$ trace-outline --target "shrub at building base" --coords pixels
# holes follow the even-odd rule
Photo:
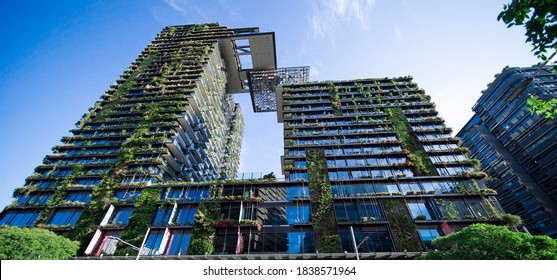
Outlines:
[[[5,260],[19,260],[42,259],[61,260],[75,258],[78,248],[78,242],[72,241],[66,238],[59,236],[52,232],[44,229],[34,228],[4,227],[0,227],[0,259]]]
[[[445,236],[433,240],[432,245],[439,251],[430,253],[418,259],[437,260],[543,260],[541,259],[557,260],[557,241],[547,236],[533,236],[525,233],[512,231],[504,226],[498,226],[486,224],[473,224],[458,232]]]

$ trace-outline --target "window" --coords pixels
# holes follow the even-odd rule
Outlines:
[[[21,227],[28,227],[32,226],[40,215],[40,210],[9,210],[4,212],[2,219],[0,221],[0,225],[16,226]]]
[[[229,229],[219,229],[215,235],[214,242],[214,254],[234,254],[238,250],[242,252],[245,250],[245,244],[248,244],[249,240],[249,234],[243,234],[241,238],[243,242],[238,242],[238,228],[233,229],[231,228]],[[237,245],[243,245],[239,247]],[[286,244],[286,242],[283,243]]]
[[[472,212],[472,216],[476,218],[488,218],[491,211],[489,208],[489,205],[485,205],[482,200],[468,200],[468,203]]]
[[[173,209],[173,205],[168,207],[168,205],[157,209],[153,223],[153,225],[158,226],[166,226],[170,218]]]
[[[310,220],[310,211],[309,206],[289,206],[287,207],[286,208],[286,216],[288,223],[289,224],[308,223]]]
[[[296,160],[295,159],[293,167],[294,166],[296,168],[306,168],[307,164],[306,166],[306,161],[302,160]]]
[[[372,202],[339,202],[335,204],[335,214],[338,222],[370,222],[378,220],[384,220],[384,216],[382,211],[378,203]]]
[[[358,244],[363,241],[366,236],[367,240],[362,243],[358,249],[360,253],[379,252],[391,252],[394,250],[390,236],[388,231],[386,228],[382,227],[364,228],[354,227],[354,238]],[[351,236],[350,231],[346,229],[341,229],[339,232],[341,239],[341,244],[344,251],[350,252],[354,252],[353,240]]]
[[[402,193],[405,194],[409,191],[419,191],[421,190],[418,184],[416,183],[402,183],[398,185]]]
[[[151,230],[147,239],[146,240],[144,247],[141,253],[141,255],[160,255],[159,248],[161,244],[162,240],[164,236],[164,230]]]
[[[308,181],[308,175],[307,173],[299,172],[292,172],[294,173],[290,173],[290,178],[289,176],[290,181],[296,181],[301,180]]]
[[[133,176],[135,177],[125,177],[122,181],[122,183],[128,184],[145,183],[148,185],[150,185],[157,182],[157,179],[152,177],[145,176],[137,177]]]
[[[169,243],[170,244],[168,248],[167,255],[182,255],[186,254],[187,248],[189,244],[191,236],[191,234],[181,230],[177,231],[172,231]]]
[[[247,248],[249,253],[277,253],[282,252],[286,253],[291,249],[295,252],[294,245],[289,245],[288,233],[284,232],[278,232],[264,233],[256,232],[254,233],[244,235],[244,246],[249,248]],[[237,229],[235,238],[232,242],[237,242]],[[245,244],[246,244],[250,244],[247,246]]]
[[[421,239],[424,244],[427,248],[431,248],[431,242],[436,238],[440,236],[438,231],[435,229],[419,229],[418,231]]]
[[[289,200],[302,199],[309,198],[309,188],[307,187],[288,187],[287,190],[287,199]]]
[[[425,202],[417,202],[413,203],[409,203],[407,204],[413,219],[426,220],[431,220],[432,218],[428,209],[428,207]]]
[[[202,189],[187,187],[183,187],[185,188],[171,188],[168,192],[167,191],[163,197],[163,199],[177,199],[183,201],[193,201],[197,202],[201,201],[201,198],[207,198],[208,196],[208,190],[206,189]]]
[[[82,208],[63,208],[65,209],[60,209],[56,210],[49,223],[49,225],[59,226],[63,226],[67,225],[71,226],[75,225],[75,224],[79,218],[82,212]]]
[[[240,204],[233,203],[235,204],[226,204],[221,206],[221,213],[220,218],[226,220],[238,220],[241,218],[248,218],[246,217],[240,217]],[[249,211],[245,211],[244,212],[245,215]],[[247,210],[247,206],[246,204],[245,209]]]
[[[97,244],[97,246],[95,250],[95,256],[98,256],[102,254],[107,255],[114,255],[114,253],[117,247],[117,245],[119,241],[115,239],[109,238],[110,237],[120,237],[121,235],[121,231],[114,231],[108,230],[102,232],[102,236],[100,240]]]
[[[87,192],[69,192],[66,198],[66,202],[75,202],[88,203],[90,200],[91,193]]]
[[[336,163],[335,166],[340,167],[346,167],[347,165],[346,161],[343,159],[336,159],[335,162]]]
[[[121,207],[115,209],[110,219],[109,220],[108,224],[115,225],[120,223],[127,226],[128,222],[129,216],[133,213],[134,209],[133,207]]]
[[[292,254],[307,253],[315,252],[315,242],[313,232],[288,232],[288,253]]]
[[[176,214],[174,218],[174,223],[178,225],[189,225],[194,223],[195,214],[197,211],[197,207],[190,205],[182,205],[178,207]]]
[[[101,180],[99,179],[81,179],[76,181],[75,184],[89,186],[95,186],[99,184]]]
[[[341,180],[346,180],[350,179],[349,176],[348,171],[341,171],[337,172],[338,179]]]
[[[257,216],[262,221],[260,222],[264,225],[284,225],[288,224],[288,222],[286,216],[286,207],[261,207],[257,208]]]
[[[127,189],[123,190],[117,190],[115,193],[116,198],[117,196],[118,202],[120,202],[125,201],[132,202],[141,194],[141,190],[137,189]]]
[[[378,203],[372,202],[358,202],[357,205],[358,209],[358,213],[360,217],[360,221],[365,222],[377,220],[384,220],[384,216],[382,211],[381,208]]]
[[[29,195],[31,196],[24,195],[19,197],[17,201],[18,204],[40,205],[45,205],[48,200],[51,196],[51,194],[37,194],[33,195]]]

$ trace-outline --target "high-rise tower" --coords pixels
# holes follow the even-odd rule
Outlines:
[[[471,147],[471,154],[482,161],[482,169],[493,177],[488,186],[498,191],[498,198],[505,211],[522,217],[528,230],[533,234],[545,234],[557,239],[557,120],[547,119],[540,115],[532,115],[527,107],[527,99],[532,94],[546,100],[557,97],[557,74],[548,66],[544,68],[534,66],[522,68],[515,67],[504,69],[489,86],[473,107],[475,114],[458,134],[462,139],[465,145]]]
[[[433,238],[450,233],[474,222],[494,220],[498,212],[492,190],[486,188],[482,180],[486,174],[477,171],[478,161],[467,157],[467,149],[459,145],[459,140],[452,136],[427,95],[413,83],[411,77],[400,78],[368,79],[322,83],[307,83],[295,85],[283,85],[279,101],[279,121],[284,122],[285,152],[282,160],[286,177],[291,181],[308,181],[316,242],[322,246],[330,245],[332,236],[339,235],[343,249],[350,251],[352,247],[351,228],[357,241],[369,237],[361,250],[369,252],[400,251],[423,251],[422,243],[427,246]]]
[[[25,185],[14,192],[16,199],[3,213],[0,224],[22,226],[39,226],[55,230],[80,241],[86,240],[108,210],[114,223],[125,226],[140,208],[114,205],[149,195],[158,191],[151,186],[171,181],[195,182],[234,178],[238,167],[244,125],[240,106],[233,101],[231,93],[246,91],[247,75],[240,62],[239,55],[253,60],[252,70],[276,68],[273,33],[260,33],[257,28],[232,29],[214,24],[166,27],[145,49],[120,78],[82,118],[68,136],[62,138],[62,144],[55,146],[52,154],[46,156],[43,164],[36,167],[35,173],[27,178]]]

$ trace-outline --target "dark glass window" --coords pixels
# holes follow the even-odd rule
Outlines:
[[[245,240],[243,240],[244,242],[238,242],[238,228],[231,229],[227,228],[228,229],[222,229],[218,230],[215,236],[214,240],[215,254],[235,254],[237,249],[243,251],[244,248],[238,248],[243,246]],[[243,238],[243,236],[239,238]]]
[[[288,187],[287,190],[287,199],[290,200],[300,199],[309,198],[309,188],[300,186],[301,187]]]
[[[429,214],[434,212],[430,212],[430,208],[427,202],[413,202],[407,204],[413,219],[430,220],[431,220],[433,215]]]
[[[302,180],[307,181],[308,179],[308,174],[304,172],[292,172],[294,173],[290,173],[290,178],[289,176],[290,181],[295,181]]]
[[[137,189],[126,189],[124,190],[118,190],[115,192],[115,196],[116,196],[119,202],[125,201],[129,201],[131,202],[135,200],[141,193],[141,190]]]
[[[197,207],[190,205],[180,205],[177,210],[176,215],[175,213],[174,223],[178,225],[190,225],[194,223],[195,215],[197,211]]]
[[[134,209],[133,207],[120,207],[115,209],[108,223],[113,225],[121,223],[121,224],[126,225],[128,224],[128,220],[130,215],[133,213]]]
[[[308,206],[289,206],[287,207],[286,208],[286,217],[289,225],[290,224],[306,223],[310,222],[310,207]]]
[[[169,248],[167,254],[168,255],[178,255],[178,254],[182,255],[186,254],[187,248],[189,244],[191,236],[191,234],[187,233],[182,230],[178,231],[172,231],[171,235]]]
[[[288,223],[286,215],[286,207],[259,207],[257,210],[257,217],[262,221],[260,222],[264,225],[287,225]]]
[[[424,244],[427,248],[431,248],[431,243],[433,240],[434,239],[440,236],[438,231],[435,229],[419,229],[418,231],[421,239]]]
[[[156,226],[166,226],[170,218],[173,209],[173,205],[171,206],[168,205],[157,209],[153,223]]]
[[[75,224],[79,218],[82,212],[82,208],[65,208],[63,209],[59,209],[55,211],[49,223],[49,225],[61,226],[67,225],[71,226],[75,225]]]
[[[91,193],[87,192],[69,192],[66,198],[66,201],[69,202],[77,202],[88,203],[90,200]]]
[[[17,201],[18,204],[40,205],[45,205],[48,200],[51,196],[51,194],[37,194],[33,195],[29,195],[31,196],[24,195],[20,196]]]
[[[243,235],[244,239],[244,247],[246,247],[245,244],[249,244],[248,249],[249,253],[287,253],[290,248],[288,236],[288,233],[284,232],[278,232],[262,233],[256,232],[258,233],[253,233],[249,236],[248,234]],[[246,238],[251,237],[251,240]]]
[[[385,218],[383,213],[379,204],[375,202],[336,202],[335,205],[335,214],[338,222],[370,222],[378,220],[384,220]]]
[[[6,210],[0,222],[0,225],[16,226],[21,227],[28,227],[32,226],[40,215],[40,210]]]
[[[360,253],[379,252],[391,252],[394,250],[390,235],[387,229],[383,227],[371,228],[364,228],[354,227],[354,238],[357,244],[358,244],[363,241],[363,242],[358,250]],[[348,229],[342,229],[339,231],[341,239],[341,244],[344,251],[350,252],[354,252],[354,247],[352,237]],[[368,237],[366,241],[362,240],[367,236]]]
[[[314,236],[313,232],[288,232],[288,253],[293,254],[306,253],[310,253],[315,252],[315,243]]]
[[[140,253],[143,255],[160,255],[161,253],[159,250],[162,240],[163,239],[165,230],[150,230],[148,238],[146,239],[144,247],[142,252]]]

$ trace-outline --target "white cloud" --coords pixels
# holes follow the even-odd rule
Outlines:
[[[211,13],[213,12],[220,13],[224,8],[225,1],[220,1],[219,5],[215,5],[213,10],[206,10],[202,8],[204,1],[194,0],[163,0],[165,4],[166,4],[174,11],[181,15],[185,15],[189,17],[199,17],[197,20],[205,21],[211,19]]]
[[[369,29],[369,22],[371,13],[375,4],[375,0],[327,0],[325,1],[317,1],[312,2],[312,11],[310,17],[310,23],[312,32],[314,36],[321,37],[330,36],[331,32],[335,30],[343,22],[356,23],[362,31]]]
[[[310,80],[315,81],[319,80],[320,74],[319,67],[312,66],[310,72]]]
[[[402,37],[401,31],[399,27],[398,26],[394,26],[394,31],[395,41],[401,41]]]
[[[167,4],[174,10],[181,13],[185,13],[186,11],[187,10],[183,7],[187,2],[188,1],[172,0],[165,0],[163,1]]]

